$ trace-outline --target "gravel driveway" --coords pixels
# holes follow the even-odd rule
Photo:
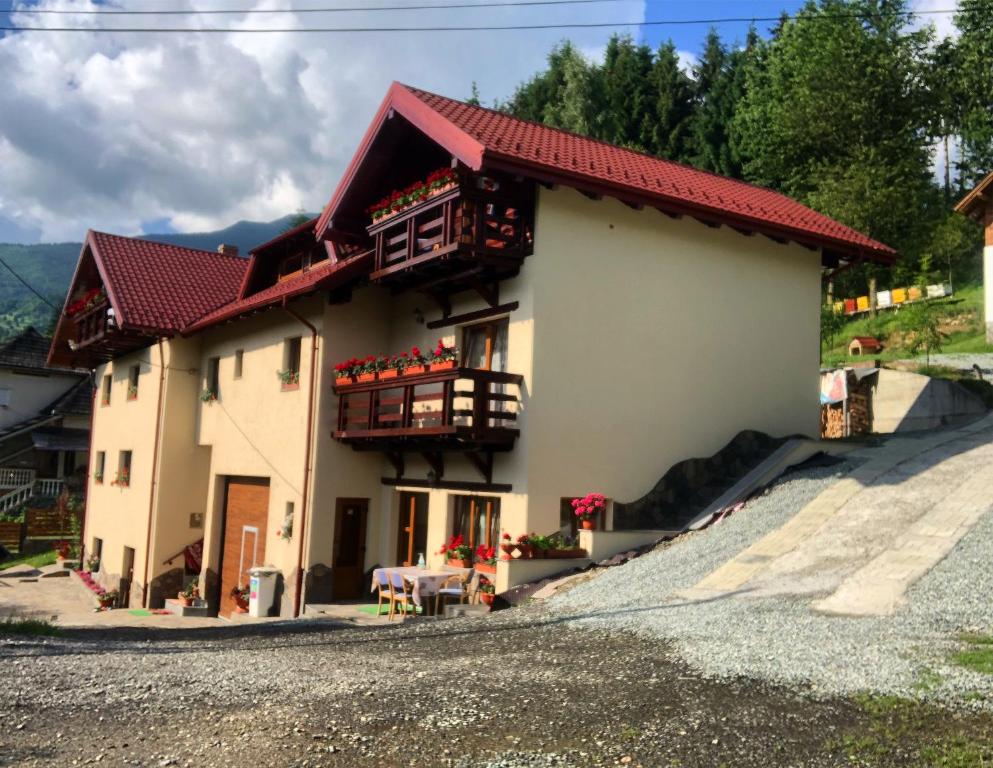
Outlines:
[[[989,510],[948,556],[908,591],[908,605],[889,618],[857,618],[821,615],[811,610],[809,598],[734,596],[699,602],[689,602],[673,594],[691,586],[753,542],[778,527],[843,474],[847,465],[792,473],[766,493],[720,524],[677,541],[581,584],[552,600],[552,609],[580,626],[617,629],[643,636],[668,638],[693,667],[715,677],[753,676],[777,682],[810,685],[815,695],[844,695],[867,691],[969,703],[970,707],[993,709],[993,678],[952,665],[948,659],[960,632],[969,630],[993,633],[993,516]]]
[[[5,766],[318,766],[608,766],[849,766],[846,744],[875,727],[873,717],[859,704],[841,699],[816,700],[806,694],[747,679],[724,681],[706,679],[679,660],[665,641],[569,627],[540,609],[526,607],[480,619],[413,621],[404,626],[335,629],[325,623],[204,630],[157,631],[145,629],[73,630],[64,638],[16,641],[0,639],[0,675],[6,689],[0,703],[0,765]],[[943,732],[983,739],[993,733],[993,719],[971,714],[951,720],[944,711],[928,709],[915,714],[914,732],[901,731],[899,748],[860,765],[906,766]]]

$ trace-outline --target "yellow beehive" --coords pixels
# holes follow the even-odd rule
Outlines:
[[[842,314],[844,310],[844,303],[841,301],[836,301],[833,305],[833,312],[836,314]]]
[[[891,299],[893,304],[899,304],[904,303],[907,299],[907,294],[906,289],[902,288],[896,288],[892,290],[892,295]]]
[[[916,286],[911,286],[908,290],[908,300],[913,301],[921,299],[922,295],[922,292],[920,288]]]
[[[869,300],[868,296],[861,296],[857,298],[857,310],[861,312],[862,311],[867,311],[869,308]]]

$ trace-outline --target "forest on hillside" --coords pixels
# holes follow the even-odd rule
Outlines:
[[[943,281],[951,273],[956,283],[976,281],[981,274],[979,228],[951,209],[963,192],[993,169],[993,0],[961,0],[953,21],[956,34],[940,40],[925,16],[921,27],[904,0],[812,0],[794,17],[784,17],[765,39],[752,29],[745,40],[728,41],[712,29],[689,74],[683,69],[671,40],[654,50],[621,35],[610,39],[602,63],[589,61],[568,41],[550,51],[547,68],[519,86],[498,108],[521,117],[776,189],[897,249],[902,257],[894,268],[865,267],[845,273],[833,287],[837,295],[862,294],[872,287]]]

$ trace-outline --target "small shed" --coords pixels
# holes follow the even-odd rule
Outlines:
[[[848,352],[850,356],[872,354],[879,353],[882,349],[882,345],[880,341],[873,337],[863,337],[857,336],[852,338],[848,348]]]

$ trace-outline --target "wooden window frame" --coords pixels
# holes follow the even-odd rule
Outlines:
[[[467,339],[468,334],[481,330],[485,330],[485,363],[481,370],[492,370],[493,356],[493,351],[500,326],[507,326],[509,335],[509,317],[504,317],[484,322],[462,326],[462,344],[461,349],[468,350],[469,346]]]

